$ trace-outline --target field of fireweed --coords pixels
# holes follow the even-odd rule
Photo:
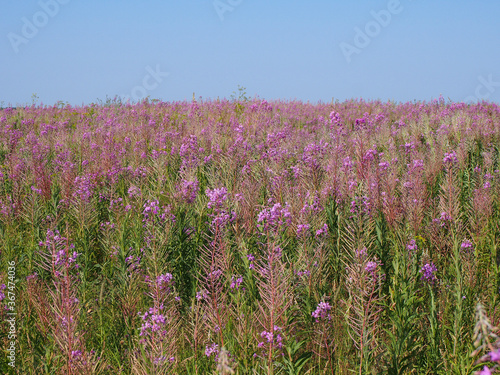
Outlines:
[[[1,372],[24,374],[376,374],[465,374],[494,372],[500,357],[498,336],[500,269],[500,106],[486,102],[473,105],[440,101],[400,104],[354,100],[341,103],[312,105],[299,102],[225,101],[89,105],[85,107],[34,107],[0,109],[0,314]]]

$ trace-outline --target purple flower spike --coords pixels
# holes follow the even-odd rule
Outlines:
[[[329,321],[331,318],[329,312],[331,309],[331,305],[327,302],[320,302],[317,307],[315,311],[312,314],[313,317],[316,318],[316,322],[318,322],[320,318],[321,319],[328,318]]]
[[[434,283],[437,279],[434,273],[438,270],[437,269],[433,262],[426,264],[420,269],[422,270],[418,271],[422,274],[421,280],[430,284],[433,285]]]
[[[455,151],[450,152],[452,153],[445,153],[445,155],[443,159],[443,162],[446,164],[452,164],[458,161],[457,156]]]
[[[418,248],[416,241],[416,240],[413,239],[408,243],[407,248],[408,250],[413,251],[417,250]]]
[[[473,247],[473,245],[469,240],[465,239],[461,244],[461,248],[464,250],[472,249]]]

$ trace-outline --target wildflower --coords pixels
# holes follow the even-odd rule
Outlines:
[[[0,287],[0,303],[4,298],[5,300],[5,295],[3,291],[5,288],[6,290],[6,286],[5,284],[1,284]]]
[[[153,363],[157,365],[162,363],[166,361],[167,358],[165,356],[161,356],[159,357],[154,359]]]
[[[327,224],[324,224],[323,227],[316,231],[316,237],[325,236],[328,234],[328,228]]]
[[[34,192],[35,192],[40,195],[42,194],[42,190],[35,187],[36,186],[31,186],[31,190]]]
[[[159,211],[159,201],[157,200],[148,200],[144,205],[143,216],[144,214],[144,220],[142,221],[148,221],[149,218],[154,215],[157,215]]]
[[[490,375],[492,374],[488,367],[486,366],[484,366],[483,371],[482,369],[479,373],[479,375]]]
[[[357,257],[361,259],[359,260],[364,260],[367,255],[367,248],[365,247],[363,248],[355,251],[356,258]]]
[[[433,219],[433,222],[439,223],[441,227],[444,227],[446,225],[446,221],[452,221],[452,217],[447,213],[446,212],[442,212],[440,215],[440,217],[436,219]]]
[[[282,227],[291,225],[291,218],[290,207],[287,202],[284,207],[279,203],[275,203],[272,208],[266,208],[259,213],[258,216],[257,222],[260,223],[258,226],[264,230],[278,230]]]
[[[188,203],[193,203],[195,200],[199,190],[199,183],[197,179],[193,180],[195,181],[182,180],[180,188],[181,190],[181,195],[184,200]]]
[[[212,356],[213,353],[217,359],[219,353],[219,349],[218,344],[214,343],[213,343],[209,346],[210,345],[206,345],[205,355],[208,357]]]
[[[239,288],[243,280],[242,276],[232,276],[231,281],[230,287],[231,289],[236,291],[240,289]]]
[[[435,275],[435,273],[437,270],[436,266],[431,262],[424,265],[419,272],[422,274],[421,280],[427,282],[432,285],[437,279]]]
[[[227,188],[223,187],[219,189],[206,189],[205,193],[209,198],[208,208],[222,208],[224,202],[227,198]]]
[[[172,274],[171,273],[167,273],[163,275],[159,275],[156,280],[160,290],[166,290],[168,293],[170,290],[170,286],[174,283]]]
[[[196,295],[196,299],[199,301],[204,300],[202,299],[207,299],[208,297],[208,292],[204,290],[197,292]]]
[[[161,335],[164,335],[166,332],[161,329],[167,324],[167,320],[165,316],[160,312],[165,308],[162,303],[157,309],[152,307],[141,316],[141,314],[139,311],[139,315],[143,321],[141,327],[140,336],[148,336],[152,333],[156,332],[160,332]]]
[[[365,269],[366,272],[370,273],[374,273],[378,265],[377,263],[373,261],[368,261],[370,262],[367,262]]]
[[[352,169],[353,165],[353,164],[349,156],[347,156],[347,157],[343,159],[343,168],[345,172],[346,172]]]
[[[248,254],[247,256],[249,263],[250,261],[249,268],[249,269],[253,269],[254,268],[254,264],[255,258],[252,254]]]
[[[351,201],[350,206],[350,212],[354,214],[355,214],[357,210],[356,205],[356,201],[352,200],[354,201]]]
[[[454,150],[450,153],[445,153],[445,155],[443,159],[443,162],[446,164],[451,164],[457,162],[457,156]]]
[[[401,147],[404,149],[404,150],[406,154],[409,154],[411,150],[415,149],[415,145],[414,142],[407,142],[409,143],[405,143],[405,145]]]
[[[416,159],[418,160],[413,160],[413,169],[422,169],[424,167],[424,163],[423,160],[420,160]]]
[[[208,274],[208,276],[213,278],[213,280],[217,280],[222,274],[223,273],[222,270],[218,269]]]
[[[500,361],[500,349],[493,351],[489,353],[490,359],[492,362],[496,362]]]
[[[306,270],[301,271],[297,271],[296,274],[296,275],[300,277],[304,276],[309,277],[311,273],[310,272],[310,271],[306,269]]]
[[[93,180],[92,176],[77,176],[74,181],[74,184],[76,188],[73,197],[78,198],[82,201],[88,203],[93,195],[95,186]]]
[[[310,228],[310,225],[308,224],[299,224],[297,227],[297,237],[303,236],[307,236],[307,234]]]
[[[412,239],[407,245],[407,249],[411,251],[417,250],[418,248],[417,244],[415,239]]]
[[[293,167],[289,167],[292,169],[294,176],[295,179],[298,179],[300,177],[301,173],[301,168],[298,166],[291,166]]]
[[[334,111],[332,111],[329,116],[331,121],[331,124],[336,125],[342,124],[341,123],[341,119],[340,114]]]
[[[275,325],[272,332],[262,331],[260,335],[261,337],[265,339],[265,341],[259,342],[258,346],[259,348],[263,348],[266,344],[266,343],[270,345],[270,347],[276,347],[281,349],[283,346],[282,340],[283,340],[282,336],[278,333],[274,333],[281,331],[281,327]]]
[[[461,244],[461,248],[464,250],[470,249],[474,246],[473,245],[468,239],[465,239]]]
[[[318,322],[320,318],[321,319],[328,318],[330,321],[331,319],[329,312],[331,309],[331,305],[327,302],[320,302],[317,307],[315,311],[312,314],[313,317],[316,318],[316,322]]]
[[[389,165],[389,163],[387,162],[381,162],[380,164],[379,162],[379,167],[381,171],[386,171],[388,169]]]
[[[141,195],[141,189],[134,185],[131,185],[129,189],[128,190],[128,194],[130,198],[140,197]]]

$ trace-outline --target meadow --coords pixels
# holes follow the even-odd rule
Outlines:
[[[219,100],[166,103],[146,100],[135,105],[113,102],[77,107],[63,104],[0,109],[0,253],[0,373],[12,374],[485,374],[494,373],[500,361],[499,305],[500,289],[500,106],[487,102],[469,104],[439,101],[400,103],[358,100],[313,104],[295,101]]]

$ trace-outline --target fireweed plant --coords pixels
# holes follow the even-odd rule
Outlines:
[[[79,107],[61,106],[2,108],[0,114],[0,319],[7,320],[8,302],[16,298],[16,368],[9,367],[5,350],[0,358],[0,373],[34,374],[376,374],[488,374],[500,371],[500,305],[500,107],[492,103],[448,103],[441,99],[430,102],[400,103],[356,100],[312,105],[299,102],[252,100],[239,101],[143,102],[132,105],[117,102]],[[9,325],[0,325],[1,348],[9,347]],[[15,262],[15,289],[9,282],[8,266]]]

